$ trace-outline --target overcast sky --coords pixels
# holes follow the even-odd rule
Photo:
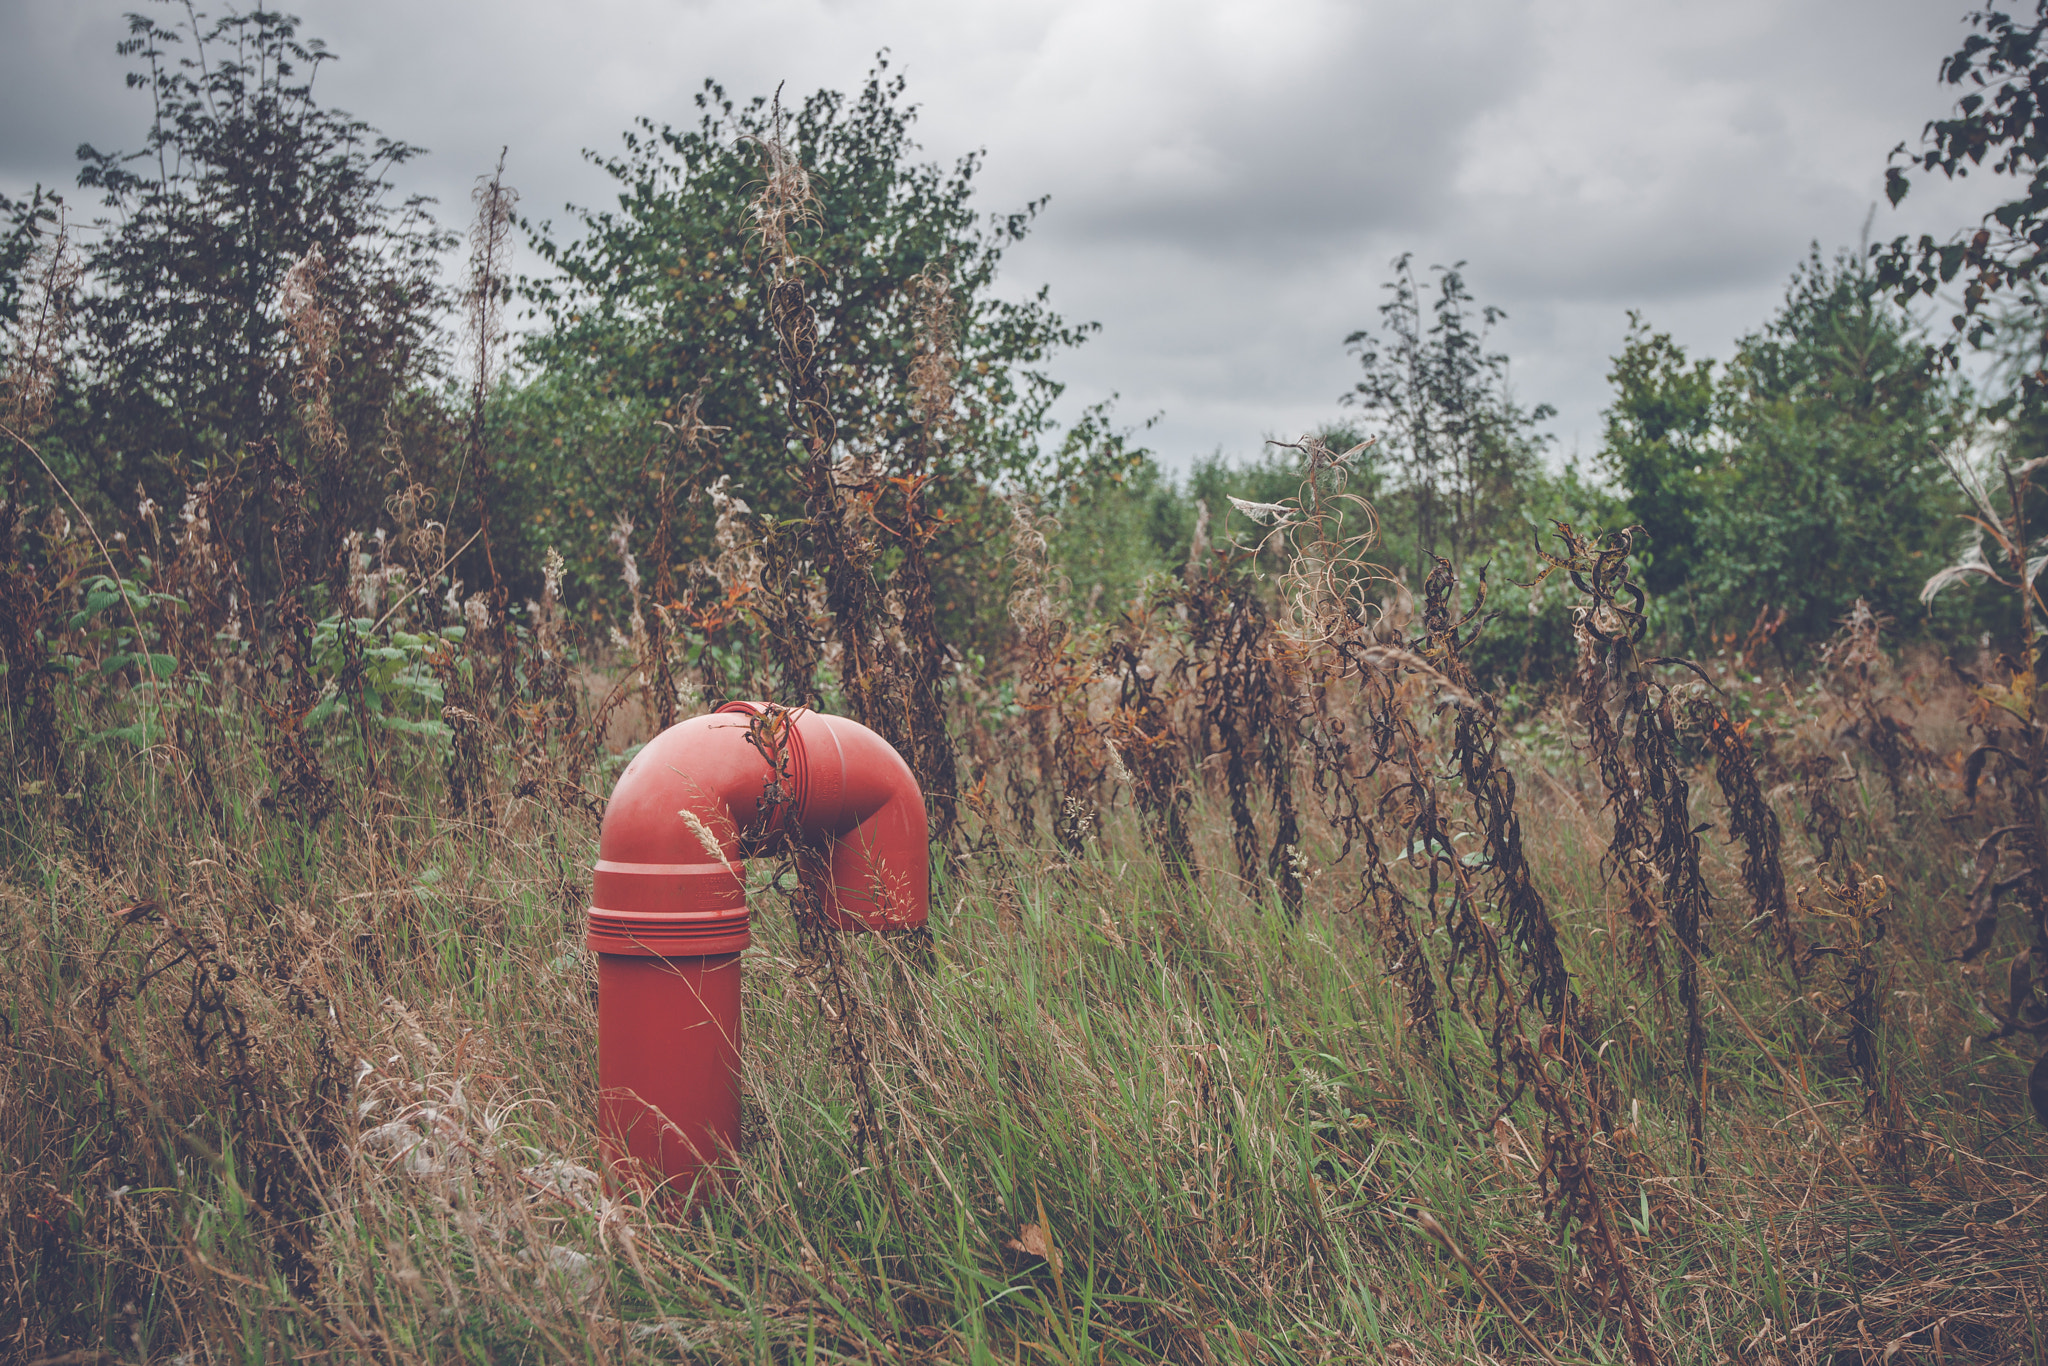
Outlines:
[[[1116,394],[1127,421],[1161,415],[1146,440],[1171,468],[1214,450],[1238,456],[1337,416],[1355,372],[1341,339],[1374,319],[1391,258],[1412,250],[1421,264],[1466,260],[1471,291],[1509,313],[1496,335],[1523,403],[1551,402],[1560,453],[1596,451],[1609,362],[1634,307],[1695,352],[1719,355],[1769,316],[1807,245],[1854,246],[1875,205],[1874,235],[1951,230],[1981,213],[1995,184],[1918,189],[1897,212],[1882,205],[1886,154],[1951,104],[1936,68],[1961,37],[1971,0],[1257,0],[307,0],[289,7],[340,56],[319,77],[323,99],[433,153],[404,171],[406,187],[437,195],[448,219],[466,218],[472,181],[509,144],[508,175],[535,219],[604,200],[608,183],[578,153],[611,148],[636,115],[687,125],[702,78],[715,75],[734,95],[856,86],[885,46],[922,110],[916,135],[933,160],[986,148],[981,203],[992,212],[1051,195],[1031,240],[1007,257],[1005,288],[1020,294],[1049,283],[1054,307],[1103,331],[1056,366],[1077,402]],[[0,189],[73,184],[76,145],[139,146],[148,99],[123,87],[125,14],[149,0],[0,0]]]

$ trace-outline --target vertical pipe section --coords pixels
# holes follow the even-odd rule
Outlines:
[[[809,712],[784,712],[782,769],[790,790],[780,792],[775,769],[748,735],[766,705],[744,701],[672,726],[646,745],[620,776],[602,823],[586,940],[598,958],[600,1127],[609,1166],[622,1173],[637,1164],[676,1190],[688,1191],[725,1161],[739,1140],[740,954],[750,942],[741,833],[752,836],[756,852],[776,853],[794,840],[826,855],[805,863],[834,925],[844,929],[911,930],[927,923],[929,892],[928,844],[923,797],[907,765],[889,744],[856,721]]]

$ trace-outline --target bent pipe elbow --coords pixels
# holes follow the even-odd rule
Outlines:
[[[915,929],[927,923],[929,899],[928,833],[922,793],[907,764],[889,743],[858,722],[814,712],[781,712],[779,772],[748,733],[769,710],[763,703],[736,702],[668,728],[641,750],[618,780],[603,822],[591,905],[590,946],[594,951],[666,957],[740,951],[748,940],[744,832],[766,834],[765,853],[787,840],[809,847],[801,874],[822,897],[826,915],[840,928]]]
[[[684,1189],[738,1144],[739,955],[751,939],[744,857],[797,845],[800,878],[837,928],[918,929],[928,921],[929,853],[924,803],[914,776],[892,746],[857,721],[812,712],[774,711],[761,703],[739,702],[671,726],[646,745],[619,777],[602,824],[588,919],[588,947],[598,956],[600,1125],[611,1164],[634,1158]]]
[[[793,716],[791,747],[796,779],[791,814],[792,838],[808,846],[818,856],[802,861],[798,872],[832,924],[843,929],[905,930],[923,927],[929,914],[929,841],[923,797],[912,772],[896,750],[872,730],[846,718],[805,711]],[[732,703],[720,711],[761,715],[759,703]]]

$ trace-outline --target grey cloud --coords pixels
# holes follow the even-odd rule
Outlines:
[[[1214,53],[1168,84],[1159,109],[1112,120],[1097,133],[1096,165],[1077,167],[1071,231],[1086,235],[1163,238],[1180,247],[1243,259],[1285,250],[1293,260],[1319,242],[1342,243],[1374,228],[1419,229],[1443,213],[1457,168],[1457,149],[1473,121],[1512,95],[1523,80],[1513,61],[1516,31],[1526,27],[1513,6],[1363,8],[1312,43],[1284,68],[1247,77],[1230,73],[1229,53]]]
[[[75,148],[88,141],[105,151],[134,144],[147,121],[147,98],[123,88],[124,62],[113,53],[114,45],[127,31],[118,10],[97,13],[89,6],[20,3],[0,12],[0,191],[17,194],[38,183],[61,192],[70,190],[75,180]]]

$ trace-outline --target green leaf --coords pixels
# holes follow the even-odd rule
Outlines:
[[[100,666],[100,674],[109,676],[133,665],[158,679],[166,679],[175,674],[178,662],[175,656],[157,653],[140,653],[123,651],[109,656]]]
[[[89,736],[86,743],[92,745],[113,741],[126,743],[141,751],[162,740],[166,733],[161,725],[146,719],[138,724],[105,730]]]
[[[385,728],[407,734],[439,740],[452,740],[452,729],[439,720],[419,720],[383,713],[376,718]]]

